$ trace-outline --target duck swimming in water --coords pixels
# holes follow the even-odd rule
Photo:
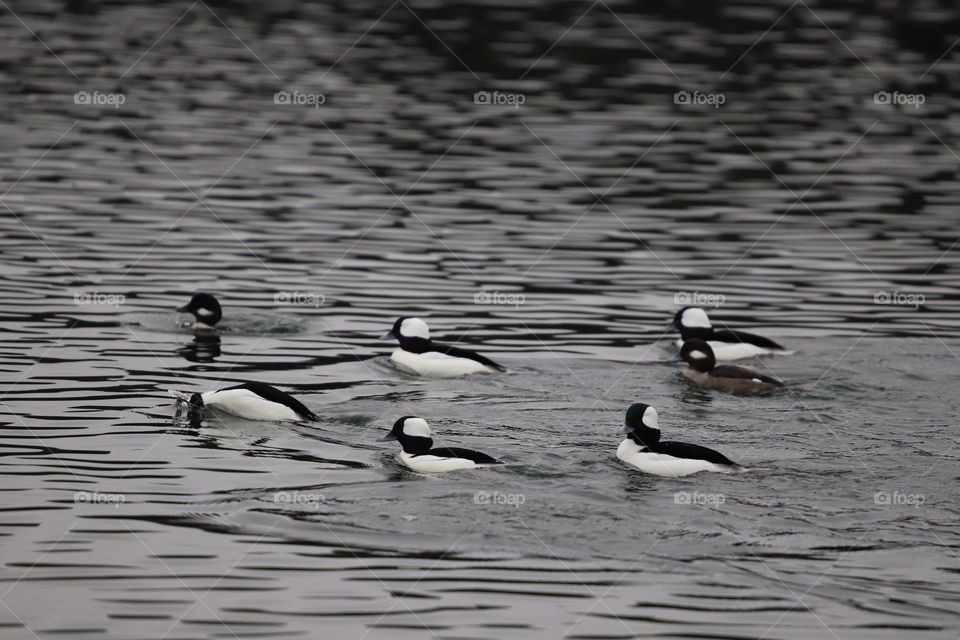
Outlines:
[[[780,389],[785,387],[784,383],[777,379],[748,368],[734,365],[718,365],[710,344],[698,338],[684,341],[680,356],[689,366],[683,370],[684,377],[695,384],[707,388],[737,395],[755,395]]]

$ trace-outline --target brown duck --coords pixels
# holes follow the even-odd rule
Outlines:
[[[784,383],[777,379],[748,368],[734,365],[717,365],[714,353],[708,342],[698,339],[685,340],[679,356],[689,365],[684,371],[685,378],[702,387],[737,395],[755,395],[769,392],[785,387]]]

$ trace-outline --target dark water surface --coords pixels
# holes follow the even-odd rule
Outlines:
[[[623,2],[289,3],[62,3],[43,1],[0,6],[0,136],[2,290],[0,372],[0,638],[93,638],[957,638],[960,624],[956,391],[960,330],[957,124],[960,12],[941,3],[631,3]],[[712,306],[721,321],[761,331],[797,349],[797,355],[752,363],[788,381],[786,394],[738,399],[685,386],[663,328],[684,299]],[[665,437],[712,445],[756,472],[666,480],[630,471],[614,457],[624,410],[635,400],[658,406]],[[451,381],[418,381],[390,368],[381,335],[399,314],[425,316],[437,336],[485,348],[511,372]],[[323,417],[318,425],[272,425],[213,416],[198,428],[178,418],[167,389],[206,390],[244,379],[264,380],[293,392]],[[430,478],[405,472],[376,438],[407,413],[430,419],[438,441],[474,447],[506,460],[507,466]],[[226,307],[223,332],[196,336],[172,310],[201,288],[218,293]],[[523,97],[521,106],[474,104],[474,93],[497,91]],[[724,96],[722,105],[674,104],[678,91]],[[273,103],[277,92],[324,97],[324,105]],[[74,103],[80,91],[118,102],[120,107]]]

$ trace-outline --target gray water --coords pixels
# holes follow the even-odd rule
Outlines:
[[[956,377],[959,342],[957,122],[960,12],[934,3],[625,3],[143,3],[11,3],[0,11],[2,241],[0,484],[0,637],[7,638],[812,638],[956,638],[960,629]],[[787,392],[739,399],[685,384],[664,327],[685,300],[705,303],[718,323],[762,332],[797,352],[749,363],[788,382]],[[638,400],[658,407],[665,437],[715,447],[754,472],[669,479],[631,472],[614,457],[624,410]],[[425,316],[437,338],[481,349],[508,367],[508,374],[422,382],[390,367],[382,334],[399,314]],[[179,417],[167,390],[204,391],[250,378],[294,392],[323,418],[315,425],[265,424],[214,415],[197,427]],[[375,442],[402,414],[426,417],[440,442],[477,448],[507,462],[501,467],[429,477],[414,475],[394,462],[395,446]],[[223,331],[196,337],[173,310],[197,290],[213,290],[226,307]],[[520,107],[473,103],[480,91],[523,94]],[[720,106],[674,104],[677,91],[724,95]],[[324,96],[323,105],[273,104],[276,91]],[[120,107],[74,103],[78,91],[124,97]],[[875,103],[876,91],[924,97],[923,105]]]

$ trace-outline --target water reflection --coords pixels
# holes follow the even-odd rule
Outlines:
[[[178,350],[178,354],[182,357],[191,362],[202,363],[208,363],[213,362],[221,356],[221,338],[216,332],[208,331],[197,331],[192,341],[188,344]]]

